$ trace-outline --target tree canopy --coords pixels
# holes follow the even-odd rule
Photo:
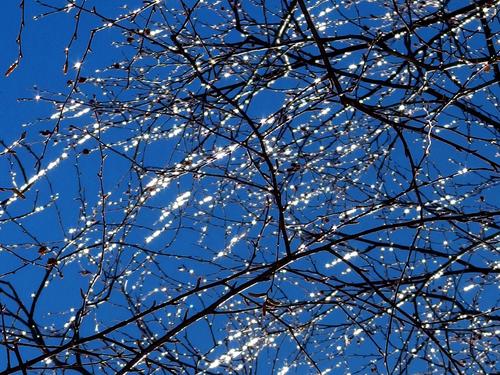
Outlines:
[[[23,41],[28,33],[36,34],[39,20],[52,20],[44,26],[50,33],[64,34],[68,43],[51,56],[67,86],[38,88],[23,106],[45,110],[46,116],[18,126],[17,137],[0,142],[0,295],[2,332],[1,375],[18,372],[102,374],[269,373],[488,374],[499,370],[498,158],[500,55],[499,3],[491,0],[430,0],[408,1],[362,0],[167,0],[104,2],[93,0],[23,1],[16,17],[20,17],[14,63],[5,68],[9,81],[22,76],[27,53]],[[28,10],[37,14],[34,20],[24,13]]]

